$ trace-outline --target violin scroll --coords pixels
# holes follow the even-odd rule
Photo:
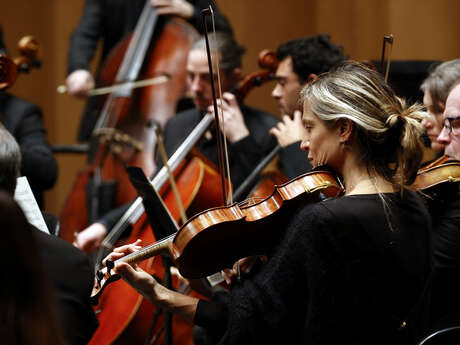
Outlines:
[[[259,53],[258,62],[259,66],[263,69],[270,70],[268,71],[274,72],[278,66],[279,63],[277,59],[276,54],[273,50],[264,49]]]
[[[30,36],[24,36],[18,43],[18,49],[21,55],[13,59],[5,55],[0,55],[0,90],[3,90],[12,86],[15,82],[19,72],[29,72],[31,68],[40,67],[41,63],[38,59],[39,44],[35,38],[29,35]]]
[[[249,74],[241,81],[236,89],[232,91],[235,95],[240,100],[244,99],[251,89],[256,86],[260,86],[265,83],[274,80],[275,76],[274,72],[275,72],[278,65],[278,60],[277,60],[275,52],[268,50],[262,50],[259,55],[258,62],[259,66],[264,69],[263,70]]]
[[[18,71],[27,73],[30,72],[30,68],[37,68],[41,66],[41,62],[38,58],[39,48],[40,46],[37,40],[31,35],[27,35],[20,39],[18,43],[18,49],[21,56],[17,57],[13,59],[14,63],[18,66]]]

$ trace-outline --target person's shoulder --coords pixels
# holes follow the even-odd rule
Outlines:
[[[55,260],[62,262],[64,261],[68,263],[70,262],[79,263],[89,264],[89,260],[86,254],[82,251],[71,244],[56,236],[47,234],[43,232],[32,226],[33,231],[34,235],[37,239],[42,249],[42,253],[45,258],[49,256],[56,258],[65,258],[65,260]]]
[[[311,226],[317,227],[323,224],[328,223],[331,219],[335,219],[335,210],[340,208],[339,206],[335,206],[329,207],[331,201],[335,202],[335,200],[341,198],[332,198],[319,201],[307,202],[296,211],[292,223],[299,225],[302,227],[307,224]],[[294,227],[298,227],[295,224]]]
[[[3,93],[1,100],[2,108],[2,112],[4,116],[8,116],[12,115],[16,117],[29,113],[34,112],[41,115],[41,110],[39,106],[29,101],[13,95],[8,93]]]

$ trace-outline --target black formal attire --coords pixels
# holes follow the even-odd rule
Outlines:
[[[378,195],[355,195],[325,200],[319,203],[303,206],[280,232],[284,235],[268,262],[254,278],[235,285],[229,294],[218,294],[212,302],[199,301],[194,322],[220,337],[220,344],[303,344],[320,345],[329,344],[378,345],[413,344],[415,337],[423,332],[423,322],[427,315],[426,303],[429,287],[430,261],[430,217],[420,197],[411,192],[405,192],[403,199],[398,192],[385,194],[390,215],[386,217],[382,202]],[[399,329],[405,320],[407,325]]]
[[[46,139],[46,132],[43,125],[42,117],[42,113],[39,107],[29,102],[4,92],[0,93],[0,121],[9,132],[14,136],[20,147],[22,158],[21,171],[21,175],[26,176],[29,182],[35,197],[40,207],[43,207],[43,191],[52,188],[56,182],[58,170],[57,163],[49,146]]]
[[[229,160],[230,172],[233,188],[236,189],[253,170],[257,165],[275,146],[276,142],[275,138],[268,134],[269,129],[275,126],[278,121],[275,116],[257,109],[240,104],[241,111],[244,115],[244,120],[248,129],[250,134],[244,138],[234,143],[227,141]],[[202,114],[200,110],[194,108],[178,114],[168,120],[163,133],[165,150],[169,158],[172,155],[188,136],[192,130],[196,127],[202,118]],[[212,130],[212,139],[203,138],[195,147],[207,158],[218,167],[218,155],[217,142],[215,134],[215,130]],[[109,231],[121,217],[130,205],[127,205],[111,211],[97,222],[104,224]],[[161,158],[157,154],[157,167],[162,168]]]
[[[103,62],[107,55],[122,38],[133,31],[139,18],[146,1],[147,0],[86,0],[83,12],[80,21],[71,38],[70,48],[68,54],[68,63],[67,72],[69,74],[76,70],[81,69],[88,70],[90,64],[100,38],[103,42],[101,63]],[[200,32],[202,32],[200,13],[201,9],[208,7],[209,4],[213,4],[215,18],[216,30],[227,32],[232,34],[232,30],[227,20],[219,11],[212,1],[208,0],[186,0],[194,6],[193,16],[188,21]],[[90,100],[86,108],[80,126],[78,138],[81,141],[87,141],[90,137],[91,133],[96,121],[98,114],[92,114],[91,110],[95,105],[95,101]]]
[[[432,323],[433,328],[437,329],[456,325],[460,325],[460,216],[460,193],[458,184],[445,183],[427,192],[432,194],[433,198],[428,199],[429,208],[433,219],[433,242],[434,270],[432,316]]]
[[[234,143],[227,141],[231,179],[235,190],[254,169],[259,161],[266,156],[269,152],[276,144],[276,140],[268,134],[269,129],[276,125],[277,121],[276,117],[268,113],[240,104],[241,111],[244,115],[244,120],[248,129],[250,134],[244,138]],[[164,139],[165,149],[170,157],[201,120],[201,112],[195,108],[176,115],[167,122],[164,131]],[[196,148],[217,166],[218,162],[218,156],[217,143],[215,131],[212,131],[212,139],[203,138],[198,144]]]
[[[287,146],[281,149],[280,153],[279,166],[280,170],[290,179],[292,179],[307,172],[311,171],[312,167],[307,157],[308,153],[300,149],[300,143],[302,142],[298,141]]]
[[[85,253],[59,238],[52,235],[46,234],[35,228],[33,232],[35,236],[42,255],[45,272],[52,286],[52,296],[56,302],[59,320],[64,332],[64,336],[70,345],[84,345],[88,343],[98,325],[98,321],[90,304],[89,299],[92,290],[94,279],[94,273],[88,257]]]

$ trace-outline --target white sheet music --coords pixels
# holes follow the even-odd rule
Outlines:
[[[40,230],[48,234],[50,234],[43,217],[40,208],[39,208],[29,184],[27,178],[24,176],[18,178],[14,198],[24,212],[27,219],[29,223],[33,225]]]

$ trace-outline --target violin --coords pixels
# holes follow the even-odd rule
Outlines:
[[[0,55],[0,90],[6,89],[12,86],[15,82],[19,72],[29,72],[31,68],[35,68],[40,67],[41,63],[38,57],[39,45],[36,39],[32,36],[25,36],[18,41],[18,49],[20,53],[20,56],[15,58],[11,58],[5,55]]]
[[[419,170],[417,174],[416,179],[413,185],[417,190],[426,191],[431,192],[429,191],[435,189],[438,187],[444,187],[447,183],[449,186],[460,181],[460,161],[452,159],[448,156],[444,155]]]
[[[273,248],[281,234],[276,230],[282,228],[281,223],[300,205],[309,201],[319,201],[322,195],[329,197],[336,197],[344,191],[341,183],[335,175],[323,166],[315,170],[300,176],[284,184],[275,187],[273,193],[265,199],[256,201],[250,199],[240,203],[235,203],[229,206],[216,207],[202,212],[189,219],[177,232],[136,252],[119,259],[124,262],[131,263],[139,262],[160,254],[168,253],[183,276],[190,279],[201,278],[233,265],[238,259],[249,256],[266,254]],[[119,279],[119,275],[113,274],[112,270],[117,262],[108,261],[105,268],[96,274],[96,282],[91,297],[92,303],[97,303],[98,298],[108,284]]]

